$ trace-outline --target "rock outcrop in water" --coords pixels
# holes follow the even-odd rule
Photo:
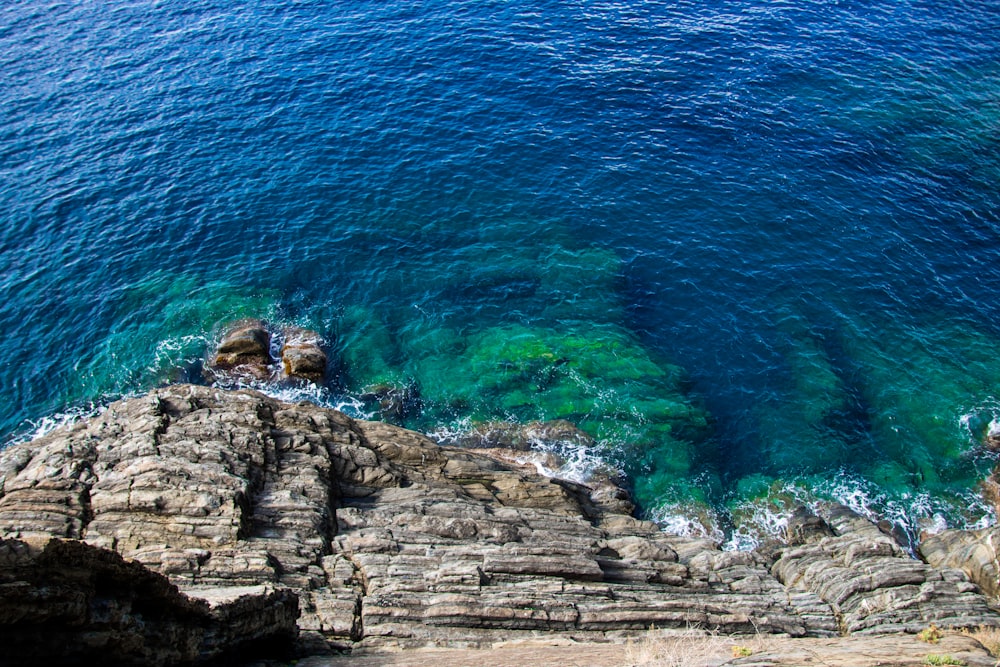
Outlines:
[[[210,357],[206,370],[206,380],[223,385],[245,382],[300,381],[321,384],[325,379],[328,361],[322,337],[316,332],[298,327],[287,327],[273,333],[265,321],[257,319],[245,319],[233,323],[224,333],[215,353]],[[272,358],[271,346],[273,338],[280,343],[279,359]]]
[[[799,533],[798,543],[771,554],[719,551],[712,542],[663,534],[656,525],[622,513],[621,499],[582,485],[541,476],[531,470],[476,451],[440,447],[422,435],[381,423],[360,421],[315,405],[282,403],[255,392],[180,385],[110,405],[102,414],[0,453],[0,534],[11,540],[70,540],[46,543],[79,550],[96,563],[109,563],[141,582],[163,576],[154,608],[189,610],[191,622],[212,625],[211,612],[202,601],[229,592],[271,614],[273,635],[289,635],[287,600],[297,598],[299,650],[306,652],[348,647],[475,646],[543,633],[561,633],[579,640],[613,640],[650,627],[700,626],[725,632],[772,633],[814,637],[920,631],[927,626],[1000,626],[1000,618],[955,563],[941,569],[913,559],[874,525],[842,507]],[[42,611],[3,617],[7,634],[42,637],[51,630]],[[0,562],[2,577],[42,589],[49,584],[45,576],[17,579],[17,558]],[[85,633],[103,618],[84,604],[74,627]],[[228,638],[232,644],[268,638],[259,628]],[[218,653],[218,641],[202,639],[198,656]],[[46,598],[16,584],[43,610],[51,606]],[[127,602],[117,602],[122,620],[137,610]],[[268,587],[247,597],[248,586]],[[6,549],[29,549],[9,540]],[[93,653],[105,655],[107,642]]]

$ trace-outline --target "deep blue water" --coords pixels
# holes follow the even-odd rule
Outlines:
[[[953,523],[976,521],[983,513],[969,491],[989,466],[977,446],[1000,413],[1000,4],[984,1],[802,2],[262,2],[113,2],[5,2],[0,18],[0,433],[20,438],[48,418],[177,379],[189,379],[226,322],[248,314],[316,328],[332,343],[335,378],[313,398],[365,412],[357,397],[376,371],[423,386],[424,410],[410,425],[432,431],[469,426],[462,416],[496,419],[571,418],[600,438],[594,455],[649,481],[643,505],[665,520],[692,498],[734,515],[820,490],[914,520],[939,513]],[[519,367],[528,352],[496,351],[504,337],[549,347]],[[602,370],[619,348],[633,371],[649,361],[663,372]],[[536,384],[483,379],[517,367]],[[693,427],[680,405],[706,416]],[[484,390],[500,411],[474,403]],[[634,448],[656,441],[635,465]],[[592,398],[581,409],[571,387]]]

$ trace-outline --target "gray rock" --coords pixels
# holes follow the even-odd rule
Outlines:
[[[932,623],[942,626],[964,627],[997,624],[997,616],[966,576],[958,570],[948,568],[938,569],[914,559],[890,536],[885,534],[874,524],[845,507],[833,507],[826,520],[834,534],[784,549],[770,571],[787,587],[812,593],[831,607],[843,634],[882,634],[892,632],[918,632]]]
[[[784,549],[773,564],[762,554],[719,551],[711,541],[665,535],[655,525],[620,512],[620,502],[604,502],[587,486],[544,477],[527,467],[475,450],[441,447],[422,435],[383,423],[352,420],[339,412],[310,405],[282,403],[254,392],[179,385],[113,404],[100,415],[0,453],[0,534],[15,538],[58,535],[112,550],[164,576],[184,591],[211,591],[214,597],[255,585],[289,590],[300,598],[300,647],[484,646],[543,633],[564,633],[580,640],[606,641],[655,626],[820,637],[894,629],[913,632],[927,625],[1000,625],[1000,620],[961,571],[935,568],[912,559],[872,523],[846,512],[825,517],[835,535],[810,537],[806,544]]]
[[[961,570],[986,594],[994,599],[1000,596],[1000,555],[997,550],[1000,545],[1000,528],[994,527],[977,530],[947,530],[923,540],[919,548],[920,556],[932,566],[940,568],[953,568]]]
[[[799,506],[793,512],[787,521],[786,536],[789,545],[801,545],[835,535],[831,527],[820,517],[814,514],[804,506]]]
[[[298,599],[293,592],[260,586],[250,590],[230,590],[224,597],[216,596],[209,600],[182,594],[168,579],[114,553],[76,540],[41,538],[25,540],[0,539],[0,633],[4,664],[110,664],[160,666],[214,659],[248,644],[269,641],[289,646],[297,634]]]

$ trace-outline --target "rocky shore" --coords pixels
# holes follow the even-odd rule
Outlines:
[[[632,517],[621,494],[542,476],[505,458],[502,451],[441,447],[420,434],[378,422],[360,421],[308,403],[286,404],[248,390],[178,385],[112,404],[101,414],[0,452],[0,638],[9,664],[67,664],[99,659],[109,663],[154,665],[195,664],[250,647],[259,655],[303,656],[429,647],[487,647],[499,642],[559,637],[573,642],[620,642],[649,628],[702,628],[718,632],[824,638],[858,638],[920,632],[930,627],[1000,627],[993,600],[997,592],[997,531],[949,531],[923,543],[924,560],[913,559],[891,536],[845,507],[833,507],[821,518],[801,509],[790,519],[789,543],[765,552],[724,552],[710,541],[666,535],[654,524]]]

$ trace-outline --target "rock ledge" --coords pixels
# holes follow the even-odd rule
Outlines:
[[[297,629],[300,654],[350,648],[370,650],[424,646],[475,647],[557,633],[575,641],[617,641],[644,629],[696,626],[724,633],[767,633],[809,638],[919,631],[932,622],[942,626],[1000,626],[1000,617],[959,566],[935,567],[914,559],[874,525],[841,507],[800,533],[799,543],[769,554],[720,551],[709,541],[665,535],[654,524],[620,513],[621,505],[581,485],[550,478],[475,451],[440,447],[422,435],[381,423],[360,421],[315,405],[282,403],[257,393],[180,384],[112,404],[103,414],[0,453],[0,533],[10,554],[78,548],[97,569],[107,566],[163,592],[154,607],[181,610],[205,631],[196,639],[170,642],[170,646],[198,646],[185,653],[164,649],[156,664],[188,662],[219,654],[221,647],[265,637],[250,624],[230,638],[211,629],[243,604],[282,637]],[[40,599],[38,610],[2,620],[5,635],[45,637],[52,630],[43,610],[57,608],[58,596]],[[25,582],[41,591],[59,585],[51,568],[18,579],[22,566],[15,557],[0,562],[2,582]],[[122,631],[93,650],[93,656],[106,656],[115,642],[131,647],[129,615],[140,613],[136,604],[121,602]],[[98,619],[92,611],[62,623],[68,633],[86,634]],[[57,650],[52,641],[38,639],[38,650]]]

